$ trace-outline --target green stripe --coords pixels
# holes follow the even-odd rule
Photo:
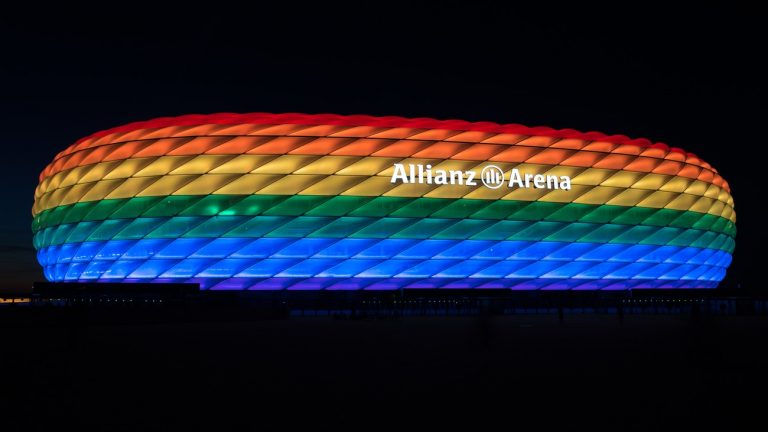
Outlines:
[[[603,223],[691,228],[713,231],[735,237],[736,229],[734,222],[719,216],[697,212],[654,208],[529,201],[387,197],[288,195],[210,195],[198,196],[138,197],[124,199],[113,199],[72,204],[43,211],[33,219],[32,232],[62,224],[110,219],[130,219],[141,217],[262,215],[291,216],[303,215],[329,217],[349,216],[366,217],[427,217],[453,219],[473,219]]]
[[[731,236],[713,231],[672,227],[636,226],[574,222],[430,218],[278,216],[181,216],[166,218],[109,219],[102,221],[88,221],[51,227],[38,231],[34,237],[35,248],[74,242],[152,238],[202,237],[208,238],[227,237],[266,237],[381,238],[511,240],[640,244],[665,245],[721,249],[732,252],[735,243]]]

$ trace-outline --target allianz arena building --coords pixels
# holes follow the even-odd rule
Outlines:
[[[440,288],[537,290],[620,290],[646,288],[715,288],[725,275],[735,246],[735,212],[729,186],[713,167],[690,152],[640,139],[537,127],[390,117],[253,113],[193,115],[134,123],[93,134],[62,150],[41,173],[33,208],[34,248],[47,280],[59,282],[191,282],[212,290],[377,290]]]

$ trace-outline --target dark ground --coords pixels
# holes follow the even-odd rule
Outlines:
[[[259,429],[308,427],[366,429],[383,426],[406,430],[422,425],[435,429],[441,425],[513,429],[530,422],[538,430],[556,425],[618,430],[651,430],[714,426],[740,431],[763,417],[767,382],[766,317],[683,313],[664,315],[566,315],[561,322],[556,314],[539,315],[338,319],[324,317],[212,322],[169,321],[140,324],[101,323],[67,319],[3,326],[0,362],[4,431],[45,429],[53,425],[105,430]]]

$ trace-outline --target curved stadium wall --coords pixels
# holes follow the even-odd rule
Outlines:
[[[511,125],[387,117],[256,113],[193,115],[130,124],[85,137],[60,153],[41,173],[33,208],[34,247],[48,281],[147,282],[195,282],[207,289],[378,289],[433,288],[572,289],[713,288],[723,279],[735,245],[735,214],[728,184],[708,163],[680,149],[627,137]]]

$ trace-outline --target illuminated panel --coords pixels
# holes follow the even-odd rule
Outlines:
[[[729,185],[708,163],[680,149],[620,136],[510,125],[386,117],[255,113],[200,115],[155,119],[96,133],[63,150],[41,173],[33,207],[33,241],[46,277],[52,281],[195,282],[208,289],[263,290],[285,289],[372,290],[448,288],[582,290],[652,288],[714,288],[724,277],[735,246],[735,211]]]

